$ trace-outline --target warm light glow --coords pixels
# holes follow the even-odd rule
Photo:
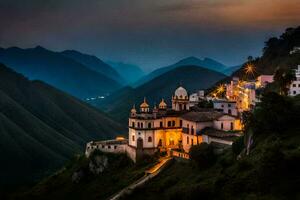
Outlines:
[[[118,136],[117,138],[116,136],[116,140],[124,140],[126,139],[122,136]]]
[[[221,94],[225,91],[225,87],[224,84],[220,84],[222,85],[219,85],[217,89],[217,93]]]
[[[255,68],[253,64],[247,64],[245,68],[246,75],[247,74],[253,74],[254,75]]]

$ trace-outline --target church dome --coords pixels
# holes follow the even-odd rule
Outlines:
[[[140,106],[140,108],[149,108],[149,106],[147,102],[146,103],[146,99],[145,97],[143,102]]]
[[[186,89],[181,86],[177,88],[175,92],[175,98],[182,99],[186,99],[188,95]]]
[[[165,102],[163,98],[159,104],[159,109],[163,109],[167,108],[167,104]]]
[[[135,108],[135,106],[134,104],[132,110],[131,108],[131,113],[136,113],[137,112]]]

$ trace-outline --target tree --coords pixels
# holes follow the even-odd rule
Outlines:
[[[288,94],[289,88],[289,87],[294,80],[296,80],[296,78],[295,74],[293,70],[289,69],[278,68],[275,72],[274,77],[274,81],[278,83],[279,87],[279,93],[286,96]]]

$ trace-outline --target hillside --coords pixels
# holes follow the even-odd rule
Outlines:
[[[181,66],[189,66],[187,65],[197,66],[205,68],[219,72],[223,73],[223,72],[226,68],[226,66],[212,59],[208,58],[201,59],[194,57],[188,57],[184,59],[183,59],[176,63],[166,67],[162,67],[157,69],[138,80],[134,85],[135,86],[139,86],[163,74],[171,70]]]
[[[95,71],[116,81],[120,84],[124,84],[124,81],[121,75],[112,67],[95,56],[90,55],[86,54],[73,50],[66,50],[62,52],[61,53],[61,54],[76,61]]]
[[[300,154],[299,143],[300,139],[298,121],[300,114],[300,96],[293,98],[280,96],[274,93],[264,95],[261,103],[250,118],[255,120],[247,120],[246,135],[234,142],[233,146],[222,153],[214,153],[205,159],[198,159],[192,157],[192,160],[186,161],[178,160],[174,162],[157,176],[145,184],[134,190],[132,194],[123,197],[122,199],[135,200],[143,199],[148,200],[158,199],[163,200],[191,200],[195,199],[216,200],[262,199],[274,200],[280,200],[299,199],[300,193],[298,188],[300,181]],[[102,159],[94,159],[95,154],[89,159],[82,157],[76,158],[62,170],[41,182],[30,190],[16,195],[24,199],[80,199],[84,198],[91,199],[105,199],[117,191],[127,186],[142,175],[145,166],[133,165],[122,155],[104,155],[108,157],[108,168],[98,175],[92,172],[93,167],[89,167],[92,161],[94,167],[97,161],[103,162],[103,154],[99,153]],[[254,141],[250,149],[250,154],[246,155],[247,138],[252,134]],[[197,152],[203,151],[199,147],[214,147],[206,143],[192,147]],[[76,177],[80,180],[74,181],[74,174],[82,174]],[[196,155],[201,156],[206,153]]]
[[[31,183],[52,172],[62,165],[66,161],[72,157],[75,153],[82,152],[86,142],[95,139],[113,138],[118,134],[124,134],[127,132],[123,128],[101,112],[81,101],[40,81],[30,81],[26,78],[1,64],[0,69],[0,148],[1,155],[0,162],[0,183],[1,187],[26,183]]]
[[[201,161],[204,163],[198,163],[194,161],[188,162],[177,162],[164,171],[157,177],[144,186],[136,190],[130,195],[122,199],[128,199],[132,200],[141,199],[147,200],[158,199],[194,200],[192,199],[227,200],[254,199],[283,200],[294,199],[300,199],[299,182],[300,184],[300,152],[299,145],[300,137],[297,122],[300,116],[300,98],[290,98],[282,97],[276,94],[269,94],[264,96],[263,102],[259,106],[254,112],[253,117],[254,121],[248,121],[249,127],[246,131],[246,135],[253,134],[254,141],[249,155],[245,154],[243,138],[235,142],[231,149],[229,149],[220,155],[215,154],[214,162],[209,166],[203,167],[207,161]]]
[[[90,69],[84,65],[81,64],[56,52],[54,52],[38,46],[39,47],[28,49],[23,49],[15,47],[4,49],[0,49],[0,63],[3,63],[12,68],[18,72],[23,74],[31,80],[35,80],[35,79],[44,81],[68,93],[80,98],[94,97],[100,95],[105,95],[119,88],[120,84],[104,75]]]
[[[139,67],[135,65],[131,64],[129,64],[121,62],[115,62],[109,61],[108,64],[109,64],[124,78],[126,82],[130,85],[134,83],[139,80],[139,79],[145,75],[145,72]]]
[[[134,103],[138,106],[142,101],[144,97],[147,97],[148,103],[153,107],[155,103],[159,103],[162,97],[164,98],[170,103],[172,95],[175,90],[181,83],[188,91],[190,93],[197,91],[201,89],[205,89],[212,86],[216,82],[226,76],[222,74],[208,69],[207,69],[196,66],[181,66],[169,71],[134,89],[129,87],[124,88],[114,93],[101,102],[97,104],[100,108],[107,112],[115,119],[116,119],[126,125],[129,112],[131,108]]]

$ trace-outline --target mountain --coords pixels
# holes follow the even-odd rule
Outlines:
[[[142,69],[135,65],[131,64],[129,64],[121,62],[115,62],[109,61],[108,64],[110,64],[123,78],[129,84],[131,84],[135,82],[145,75],[145,73]]]
[[[226,68],[226,66],[214,60],[209,58],[205,58],[202,60],[198,58],[194,57],[188,57],[184,59],[183,59],[176,63],[172,65],[165,67],[160,68],[155,70],[149,74],[143,77],[135,83],[135,86],[138,86],[143,84],[167,72],[180,66],[186,66],[188,65],[197,66],[220,72],[223,73],[223,69],[224,71]]]
[[[66,51],[62,51],[61,54],[78,62],[93,70],[106,76],[120,83],[120,84],[124,84],[124,80],[123,79],[117,71],[112,67],[95,56],[90,55],[86,54],[73,50],[64,50]]]
[[[0,188],[10,185],[16,185],[34,182],[57,169],[66,161],[76,153],[82,152],[86,142],[96,139],[102,139],[113,138],[118,134],[125,134],[126,130],[107,116],[107,115],[83,102],[75,98],[40,81],[30,81],[26,78],[1,64],[0,65],[0,149],[1,154],[0,161]]]
[[[170,99],[173,93],[180,83],[186,88],[189,93],[197,91],[201,89],[205,89],[210,87],[218,81],[226,77],[225,75],[218,72],[197,66],[182,66],[173,69],[159,76],[140,86],[136,88],[126,87],[117,91],[100,102],[96,105],[107,112],[115,119],[126,125],[128,116],[130,109],[135,102],[138,106],[142,101],[145,96],[152,107],[155,102],[159,104],[161,98],[165,98],[170,106]]]
[[[234,72],[241,68],[242,66],[243,65],[239,65],[235,66],[229,67],[224,70],[223,69],[223,73],[229,76]]]
[[[39,46],[35,48],[23,49],[15,47],[4,49],[0,49],[0,62],[7,65],[31,79],[36,79],[44,81],[77,97],[82,98],[92,97],[100,95],[105,95],[119,88],[120,84],[104,75],[90,69],[84,65],[77,62],[65,56],[60,53],[51,51]]]

